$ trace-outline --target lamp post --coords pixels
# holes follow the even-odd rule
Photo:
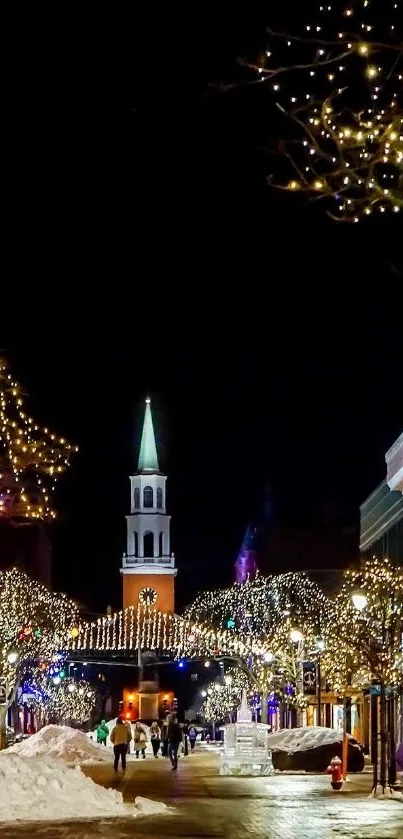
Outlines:
[[[322,720],[321,707],[322,703],[321,686],[321,654],[325,648],[325,641],[320,637],[316,639],[316,654],[317,658],[316,667],[316,685],[317,707],[317,725],[320,726],[322,725]]]

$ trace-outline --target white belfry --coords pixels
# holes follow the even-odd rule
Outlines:
[[[123,555],[122,574],[176,574],[174,555],[170,553],[170,516],[166,514],[166,476],[159,471],[159,466],[149,398],[147,397],[137,473],[130,477],[131,496],[130,515],[126,516],[127,524],[127,552]]]

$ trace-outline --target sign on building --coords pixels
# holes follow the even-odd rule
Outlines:
[[[0,677],[0,704],[3,705],[7,703],[7,697],[8,691],[7,678],[3,676],[4,677]]]

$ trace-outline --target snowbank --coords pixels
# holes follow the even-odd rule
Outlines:
[[[169,809],[166,805],[143,798],[136,799],[135,806],[126,805],[120,792],[99,786],[81,772],[79,767],[70,767],[61,761],[56,761],[33,758],[23,758],[16,754],[10,754],[10,749],[0,754],[0,821],[29,820],[48,820],[123,817],[168,813]]]
[[[308,750],[337,743],[341,743],[342,739],[342,734],[333,729],[312,726],[292,729],[283,729],[273,734],[268,734],[268,748],[274,751],[282,751],[292,753]],[[360,750],[359,746],[350,735],[347,735],[348,739],[354,741],[350,744]]]
[[[95,761],[111,762],[111,754],[105,747],[89,739],[85,733],[67,726],[49,725],[43,728],[34,735],[11,747],[6,751],[7,755],[14,754],[24,758],[31,758],[40,757],[60,759],[70,764],[75,764],[90,760]]]

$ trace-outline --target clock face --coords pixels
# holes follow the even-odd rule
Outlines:
[[[151,606],[155,604],[157,600],[157,592],[151,587],[146,587],[141,589],[139,593],[139,600],[142,605],[147,606]]]

